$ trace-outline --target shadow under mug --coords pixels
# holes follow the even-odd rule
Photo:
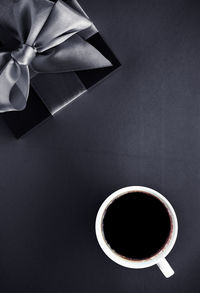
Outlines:
[[[156,264],[160,269],[166,278],[170,277],[175,273],[165,258],[169,253],[172,249],[176,241],[177,236],[178,232],[178,224],[176,215],[174,210],[172,206],[166,198],[158,192],[150,188],[145,187],[141,186],[131,186],[120,189],[113,193],[108,197],[106,199],[102,204],[97,214],[95,226],[97,240],[101,248],[104,252],[111,260],[120,265],[125,267],[137,269],[147,268]],[[104,216],[109,205],[117,198],[129,193],[133,193],[136,192],[141,192],[149,194],[159,199],[167,210],[170,217],[171,223],[171,228],[170,235],[167,241],[162,249],[158,251],[155,255],[147,259],[141,260],[135,260],[127,259],[123,257],[114,251],[109,245],[106,240],[104,236],[103,227],[103,222]]]

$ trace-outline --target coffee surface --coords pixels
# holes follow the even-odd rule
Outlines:
[[[171,224],[170,218],[167,210],[160,200],[153,196],[152,195],[140,192],[133,192],[122,196],[113,201],[106,211],[103,220],[103,228],[105,239],[112,249],[119,254],[127,258],[138,260],[146,259],[156,254],[165,244],[170,234]]]

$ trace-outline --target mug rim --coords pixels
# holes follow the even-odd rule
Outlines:
[[[130,268],[144,268],[152,266],[159,263],[159,261],[167,256],[172,249],[176,241],[177,236],[178,232],[178,223],[176,214],[173,207],[170,203],[162,194],[155,190],[151,188],[142,186],[129,186],[120,189],[114,192],[104,200],[99,209],[96,217],[95,226],[96,236],[99,244],[101,248],[108,257],[116,263],[122,266]],[[106,240],[104,236],[102,225],[103,220],[105,212],[108,207],[115,199],[124,195],[128,193],[137,192],[142,192],[147,193],[159,199],[166,208],[169,214],[171,222],[171,231],[167,241],[161,249],[155,254],[151,257],[146,259],[139,260],[129,259],[124,256],[124,257],[113,250],[109,245]]]

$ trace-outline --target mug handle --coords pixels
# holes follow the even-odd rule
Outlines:
[[[174,273],[174,271],[165,258],[164,258],[160,260],[157,264],[159,268],[166,278],[167,278],[171,277]]]

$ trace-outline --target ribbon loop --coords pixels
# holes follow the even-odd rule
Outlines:
[[[24,44],[21,46],[16,50],[11,52],[11,56],[19,65],[23,65],[27,66],[31,64],[32,61],[35,57],[37,52],[36,48],[30,46],[26,44]]]

